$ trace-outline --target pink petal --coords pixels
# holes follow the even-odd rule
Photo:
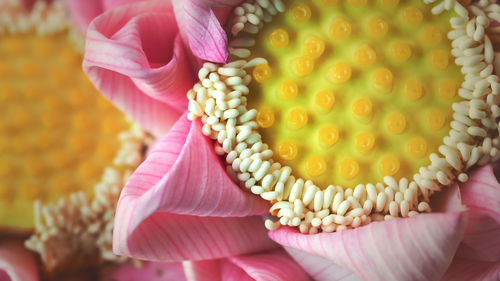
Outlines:
[[[186,92],[194,84],[194,74],[180,38],[172,8],[169,1],[147,1],[121,7],[105,13],[95,19],[89,27],[87,34],[86,48],[83,66],[84,70],[97,88],[109,99],[147,129],[153,131],[158,135],[163,134],[179,117],[186,108],[187,103]]]
[[[20,244],[8,242],[4,242],[0,244],[0,280],[4,281],[38,281],[38,271],[33,254],[30,252]]]
[[[225,259],[221,261],[221,278],[218,280],[231,281],[229,280],[247,281],[251,281],[258,280],[253,278],[246,272],[240,267],[226,259]],[[202,280],[204,279],[200,279],[200,281]]]
[[[177,19],[181,30],[185,38],[189,43],[191,50],[198,58],[214,62],[224,62],[228,59],[227,42],[227,36],[218,18],[212,9],[214,7],[222,7],[224,8],[233,7],[242,1],[240,0],[227,0],[223,1],[217,0],[187,0],[185,1],[172,1],[175,9]]]
[[[438,280],[444,273],[449,265],[463,234],[467,217],[461,212],[425,214],[405,219],[395,219],[381,223],[376,222],[360,228],[336,233],[323,233],[315,235],[304,235],[291,228],[281,228],[268,234],[272,239],[282,245],[299,249],[315,255],[322,256],[352,272],[366,280]]]
[[[221,281],[221,259],[214,259],[212,260],[190,261],[185,261],[182,263],[187,280],[192,281],[198,281],[196,280],[205,281]]]
[[[457,257],[464,258],[470,258],[490,262],[500,262],[500,185],[495,176],[492,165],[488,165],[477,170],[472,174],[470,180],[466,183],[461,185],[461,192],[462,202],[467,206],[469,215],[469,221],[466,228],[463,240],[457,252]]]
[[[277,281],[280,280],[284,281],[289,280],[293,280],[297,281],[304,280],[310,280],[309,276],[302,269],[282,248],[275,250],[263,253],[251,255],[230,257],[229,260],[236,265],[240,267],[251,277],[256,280],[273,280]],[[236,279],[224,279],[227,280],[238,280]]]
[[[307,253],[308,252],[303,251],[293,248],[285,247],[285,249],[290,256],[316,281],[361,281],[362,279],[353,273],[348,271],[325,258]]]
[[[127,262],[125,264],[106,269],[106,271],[101,274],[100,281],[134,281],[138,280],[159,281],[181,281],[186,280],[184,273],[183,268],[181,263],[146,262],[141,262],[138,266],[133,264],[132,262]]]
[[[442,280],[443,281],[495,281],[500,280],[500,262],[485,262],[474,260],[459,258],[455,258],[449,269],[446,273]]]
[[[92,20],[104,11],[102,0],[89,0],[85,1],[77,0],[65,0],[65,4],[71,16],[71,18],[76,25],[78,27],[82,34],[86,33],[87,28]]]
[[[201,134],[200,122],[189,122],[184,115],[162,141],[157,144],[145,161],[130,178],[123,190],[119,201],[115,220],[114,243],[115,251],[119,254],[149,259],[174,261],[178,260],[215,258],[265,249],[274,244],[267,238],[265,228],[259,215],[265,213],[269,207],[268,203],[242,190],[230,180],[213,150],[213,146],[207,138]]]

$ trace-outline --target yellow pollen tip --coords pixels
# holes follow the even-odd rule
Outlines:
[[[352,110],[355,115],[359,117],[368,117],[372,115],[373,109],[373,105],[370,99],[366,98],[358,98],[354,103],[352,107]]]
[[[448,66],[449,62],[449,53],[445,51],[441,50],[435,50],[431,55],[431,64],[434,68],[438,70],[442,70],[444,69]]]
[[[262,64],[258,65],[253,69],[253,73],[252,73],[255,80],[260,83],[263,83],[270,79],[272,75],[272,71],[268,64]]]
[[[291,110],[288,116],[288,123],[290,127],[294,129],[298,129],[302,128],[307,124],[308,120],[308,115],[306,111],[302,109],[298,108]]]
[[[359,166],[358,162],[352,159],[344,159],[344,160],[340,162],[339,169],[340,174],[344,179],[349,180],[354,179],[359,173]]]
[[[405,42],[401,41],[397,41],[392,45],[391,50],[392,55],[394,59],[400,62],[404,62],[408,60],[412,55],[412,50],[410,46],[410,45]]]
[[[360,66],[364,66],[366,67],[371,65],[376,62],[377,57],[375,51],[372,47],[368,46],[364,46],[359,48],[355,51],[354,56],[356,63],[360,65]]]
[[[403,17],[405,21],[408,25],[417,25],[421,23],[423,19],[423,15],[422,11],[419,8],[411,6],[406,8],[405,8],[403,12]]]
[[[280,95],[283,99],[287,100],[291,100],[295,98],[298,94],[298,87],[296,83],[292,80],[285,80],[280,86]]]
[[[258,112],[256,117],[256,121],[260,128],[268,128],[272,126],[274,124],[275,120],[274,114],[272,110],[268,108],[261,108]]]
[[[310,57],[314,59],[316,59],[320,57],[323,53],[325,49],[325,42],[320,38],[315,36],[306,40],[305,45],[305,54]]]
[[[325,173],[327,166],[326,162],[322,157],[318,156],[313,156],[306,160],[306,170],[309,175],[313,177],[316,177],[321,175]]]
[[[328,90],[320,90],[315,96],[315,97],[314,101],[316,106],[320,109],[324,111],[330,111],[333,107],[335,103],[335,96],[333,92]]]
[[[392,85],[393,79],[393,75],[391,71],[389,69],[385,68],[378,68],[373,74],[373,80],[374,84],[378,87],[386,88],[390,88]]]
[[[282,141],[278,146],[278,154],[282,160],[293,160],[296,158],[298,151],[297,147],[294,142],[288,141]]]
[[[292,8],[291,13],[292,18],[295,22],[300,23],[304,23],[308,21],[310,19],[311,15],[311,10],[309,6],[305,4],[301,4]]]
[[[334,40],[342,40],[346,39],[350,36],[352,29],[351,25],[348,21],[341,19],[336,19],[332,24],[330,28],[330,33]]]
[[[427,153],[427,147],[428,147],[427,143],[425,139],[421,137],[415,137],[408,142],[407,146],[407,150],[410,155],[415,158],[423,158]]]
[[[330,76],[332,81],[336,83],[344,83],[350,80],[352,74],[352,70],[349,64],[348,64],[344,62],[337,62],[330,70]]]
[[[449,80],[445,80],[441,82],[440,83],[438,87],[438,92],[440,97],[446,100],[450,100],[454,98],[456,96],[457,92],[457,86],[453,81]]]
[[[382,37],[386,35],[389,29],[388,23],[384,20],[381,18],[372,18],[368,23],[368,31],[370,35],[376,38],[378,38]]]
[[[338,141],[339,135],[338,130],[335,128],[331,126],[324,126],[319,130],[318,137],[319,141],[321,145],[327,148],[333,146]]]
[[[360,152],[365,153],[372,151],[374,147],[375,143],[375,137],[372,133],[368,132],[362,132],[358,134],[357,134],[355,138],[355,145],[356,149]]]
[[[283,29],[275,29],[269,36],[269,42],[272,47],[276,49],[282,49],[284,48],[288,45],[289,41],[289,37],[288,32]]]
[[[443,128],[446,120],[446,117],[443,112],[442,112],[438,110],[434,110],[430,112],[429,112],[427,116],[427,123],[429,128],[434,131],[437,131]]]
[[[380,170],[380,172],[385,176],[394,176],[400,169],[400,163],[398,159],[396,157],[392,156],[386,156],[381,159],[379,166]]]
[[[309,75],[314,69],[314,63],[313,59],[307,56],[303,56],[298,58],[293,62],[293,69],[296,75],[301,76],[301,77]]]
[[[442,39],[442,35],[440,30],[437,27],[433,26],[428,26],[424,29],[423,34],[423,41],[427,44],[432,46],[440,43]]]
[[[389,117],[387,121],[387,129],[393,134],[400,134],[404,132],[407,126],[407,122],[406,118],[403,114],[399,113],[394,113],[389,116]]]
[[[419,81],[415,80],[410,80],[405,84],[404,91],[405,95],[409,100],[414,101],[419,100],[423,95],[423,87],[421,83]]]

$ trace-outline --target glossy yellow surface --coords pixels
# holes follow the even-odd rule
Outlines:
[[[263,83],[254,80],[250,85],[248,108],[267,109],[273,112],[265,115],[275,117],[271,123],[268,118],[257,118],[263,140],[275,153],[275,160],[292,168],[294,176],[313,181],[322,188],[331,184],[352,187],[360,183],[380,183],[385,175],[410,178],[422,167],[430,164],[429,155],[435,152],[449,131],[452,112],[451,103],[461,100],[456,92],[464,79],[451,54],[451,43],[446,36],[450,28],[449,19],[456,15],[450,11],[438,16],[432,15],[429,7],[420,0],[344,0],[291,0],[286,2],[287,10],[283,15],[277,15],[255,36],[256,46],[251,48],[252,57],[266,57],[273,75]],[[269,42],[274,37],[287,44]]]
[[[0,213],[0,225],[27,227],[33,225],[33,200],[39,199],[45,202],[54,202],[72,192],[82,191],[91,196],[95,184],[99,181],[104,167],[110,165],[119,145],[116,134],[128,127],[122,114],[111,106],[93,87],[81,69],[82,57],[67,40],[67,34],[62,34],[44,37],[28,34],[8,36],[0,39],[0,108],[2,112],[0,119]]]

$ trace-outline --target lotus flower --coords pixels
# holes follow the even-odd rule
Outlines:
[[[114,251],[118,254],[152,261],[181,262],[187,280],[471,280],[500,280],[500,184],[496,178],[493,164],[473,171],[468,182],[448,188],[433,198],[434,213],[373,223],[356,229],[333,233],[306,235],[287,227],[268,232],[264,227],[262,216],[268,212],[268,203],[240,189],[228,176],[210,141],[202,135],[200,122],[187,121],[185,93],[196,80],[195,74],[200,61],[224,62],[227,58],[226,37],[223,27],[227,10],[241,1],[193,0],[175,1],[161,0],[130,4],[106,12],[91,22],[88,28],[84,69],[97,88],[121,109],[160,139],[123,189],[118,206],[114,232]]]

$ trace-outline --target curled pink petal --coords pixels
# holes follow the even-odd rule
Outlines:
[[[376,222],[360,228],[334,233],[322,233],[315,235],[305,235],[289,228],[281,228],[268,234],[272,239],[282,245],[299,249],[315,255],[322,256],[352,272],[366,280],[439,280],[448,267],[462,237],[466,222],[466,217],[463,212],[424,214],[418,216],[402,219],[395,219],[384,222]]]
[[[2,242],[0,245],[0,280],[13,281],[39,281],[37,266],[33,254],[21,245],[13,242]]]
[[[229,257],[229,260],[233,263],[238,266],[251,277],[256,280],[269,280],[282,281],[293,280],[297,281],[306,280],[310,280],[310,278],[304,270],[282,249],[278,249],[272,251],[251,255]],[[235,279],[225,279],[228,280],[237,280]]]
[[[479,261],[471,259],[467,259],[456,257],[453,261],[451,265],[445,275],[442,279],[442,281],[495,281],[500,280],[500,262],[489,262]]]
[[[104,11],[102,0],[89,0],[85,1],[77,0],[65,0],[65,4],[70,14],[71,18],[78,28],[82,34],[86,33],[87,28],[92,20]]]
[[[273,244],[267,237],[260,216],[254,216],[265,213],[269,206],[267,202],[241,190],[228,176],[214,152],[211,143],[201,133],[200,122],[190,122],[184,115],[162,141],[158,142],[145,161],[130,178],[123,190],[118,204],[115,222],[114,241],[115,253],[140,258],[172,261],[190,259],[219,258],[232,254],[238,254],[267,248]]]
[[[471,174],[469,181],[461,185],[460,190],[463,204],[468,208],[469,219],[462,242],[457,252],[457,257],[492,262],[500,262],[500,185],[494,174],[493,165],[488,165],[477,170]]]
[[[285,249],[290,256],[316,281],[362,281],[362,279],[354,274],[339,266],[329,260],[325,258],[307,253],[307,252],[296,249],[295,248],[285,247]]]
[[[227,281],[231,280],[252,281],[257,280],[253,278],[248,274],[242,268],[238,266],[226,259],[223,260],[221,260],[221,278],[218,280],[227,280]],[[202,280],[204,279],[200,279],[200,281]],[[268,280],[272,280],[274,279],[270,279]]]
[[[227,36],[217,16],[213,11],[213,7],[233,7],[242,0],[227,0],[223,1],[217,0],[187,0],[185,1],[173,1],[177,18],[180,28],[194,55],[201,59],[214,62],[226,62],[228,57],[227,44]]]
[[[211,259],[213,260],[190,261],[190,260],[182,262],[184,270],[187,280],[192,281],[221,281],[221,268],[220,270],[221,263],[221,259]]]
[[[142,262],[138,265],[129,262],[127,263],[108,268],[101,274],[100,279],[102,281],[135,281],[139,280],[158,281],[181,281],[186,280],[181,262],[174,263],[154,262]]]
[[[194,84],[194,75],[182,41],[178,34],[177,26],[171,5],[169,1],[147,1],[123,6],[107,12],[96,18],[90,25],[87,33],[86,48],[83,66],[84,70],[96,87],[112,102],[147,129],[153,131],[159,135],[164,133],[179,117],[186,108],[187,103],[186,92]]]

